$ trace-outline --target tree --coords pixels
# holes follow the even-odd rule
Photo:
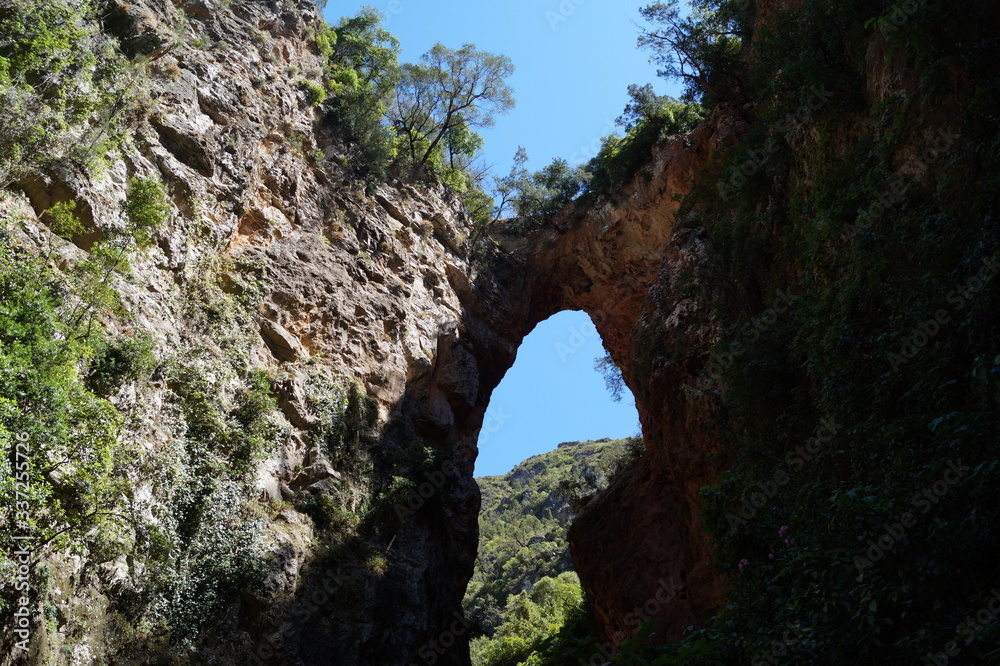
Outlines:
[[[317,40],[320,50],[328,56],[330,67],[328,84],[331,94],[325,105],[333,121],[337,123],[343,139],[349,144],[355,163],[360,165],[364,171],[378,178],[384,177],[391,158],[392,145],[390,132],[383,122],[387,103],[399,79],[398,53],[400,49],[398,40],[381,26],[381,13],[367,6],[354,17],[344,17],[337,26],[319,36]]]
[[[456,123],[444,133],[444,146],[447,153],[447,163],[450,168],[467,170],[471,168],[473,159],[483,147],[484,142],[482,136],[471,130],[465,118],[459,118]]]
[[[520,146],[514,158],[514,164],[509,175],[495,180],[495,189],[500,196],[497,217],[501,216],[509,206],[517,217],[528,218],[550,216],[562,209],[585,189],[590,176],[581,167],[571,168],[565,159],[555,158],[548,166],[531,174],[525,167],[528,159],[527,151]]]
[[[681,102],[669,96],[655,94],[652,84],[641,85],[633,84],[627,88],[630,99],[623,112],[616,120],[616,124],[623,126],[627,132],[646,121],[662,121],[671,135],[688,131],[705,117],[703,109],[698,105]]]
[[[732,0],[689,0],[692,9],[686,16],[681,13],[680,0],[669,0],[644,7],[639,11],[645,20],[660,27],[653,30],[644,29],[638,41],[640,47],[650,49],[653,53],[651,60],[662,67],[657,73],[663,77],[682,81],[686,88],[684,97],[693,101],[707,93],[714,102],[735,98],[749,99],[749,92],[745,84],[740,52],[743,41],[743,4]]]
[[[504,613],[505,621],[491,638],[486,637],[474,639],[471,646],[475,662],[487,666],[514,666],[521,664],[542,648],[545,640],[556,635],[568,621],[575,619],[582,613],[583,603],[582,589],[577,574],[573,572],[564,572],[555,577],[542,577],[531,592],[522,592],[508,598]]]
[[[477,50],[474,45],[468,43],[456,51],[437,44],[421,57],[421,63],[403,65],[401,77],[390,112],[390,119],[401,139],[414,176],[421,175],[442,144],[460,154],[476,142],[470,138],[472,128],[490,127],[498,114],[505,113],[514,107],[513,91],[505,80],[514,73],[514,66],[508,57]]]
[[[0,187],[6,186],[34,170],[48,168],[57,163],[69,161],[93,167],[122,137],[122,122],[132,108],[141,88],[132,77],[133,70],[115,41],[101,31],[92,3],[61,0],[20,0],[0,2],[0,147]]]
[[[590,194],[610,196],[616,189],[635,175],[640,168],[650,160],[652,149],[667,138],[688,132],[705,117],[705,109],[697,103],[685,103],[666,96],[655,95],[651,85],[642,86],[634,85],[629,86],[630,102],[616,122],[627,129],[624,138],[613,135],[602,139],[602,146],[597,156],[590,161],[586,168],[590,176],[588,190]]]
[[[604,356],[595,358],[594,369],[603,376],[607,389],[611,395],[613,401],[618,402],[622,401],[623,393],[625,386],[623,376],[620,369],[613,360],[610,353],[606,352]]]

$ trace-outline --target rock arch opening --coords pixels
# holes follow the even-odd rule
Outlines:
[[[563,311],[538,324],[519,346],[516,360],[492,394],[478,439],[478,453],[475,470],[475,476],[493,476],[505,473],[530,456],[554,449],[558,443],[607,437],[614,438],[634,435],[640,430],[633,396],[626,386],[616,402],[607,389],[605,380],[595,366],[595,360],[607,358],[599,333],[588,315],[578,311]]]
[[[488,255],[470,272],[448,263],[445,274],[460,304],[453,318],[440,324],[432,363],[411,365],[401,406],[402,416],[414,424],[417,434],[446,448],[458,469],[452,485],[403,529],[428,553],[424,605],[431,607],[423,633],[431,650],[442,635],[457,643],[455,649],[433,653],[438,663],[468,664],[469,627],[457,619],[478,550],[480,491],[473,476],[481,431],[500,427],[493,394],[517,359],[519,347],[537,324],[563,311],[585,311],[634,396],[645,451],[607,491],[586,506],[566,534],[573,560],[602,641],[633,632],[632,611],[648,603],[651,590],[676,589],[654,619],[656,632],[672,637],[719,603],[722,582],[710,564],[711,557],[700,520],[698,489],[713,480],[724,456],[712,428],[716,418],[713,395],[701,372],[716,332],[702,305],[685,295],[685,276],[695,275],[705,255],[705,234],[696,226],[674,225],[679,199],[714,148],[726,140],[728,125],[721,121],[703,126],[691,135],[664,145],[655,155],[647,178],[638,178],[598,205],[569,207],[547,221],[495,230]]]
[[[514,643],[529,651],[547,637],[551,626],[559,626],[576,618],[584,600],[567,541],[569,526],[584,505],[606,489],[614,477],[643,452],[634,397],[624,386],[615,401],[595,361],[609,358],[594,322],[582,311],[562,311],[539,323],[520,343],[515,360],[491,396],[479,435],[476,480],[481,494],[478,553],[462,607],[470,626],[472,664],[491,663],[491,654],[508,651]],[[525,613],[538,614],[545,621],[528,625],[517,620]],[[621,372],[608,360],[602,370],[620,381]]]

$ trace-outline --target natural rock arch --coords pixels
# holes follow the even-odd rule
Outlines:
[[[678,273],[701,262],[703,241],[697,230],[679,228],[675,220],[680,198],[714,149],[736,137],[741,125],[732,111],[722,108],[691,135],[676,139],[657,152],[652,163],[611,201],[565,209],[552,222],[524,232],[498,232],[500,251],[470,279],[450,266],[447,275],[464,308],[453,333],[440,338],[435,368],[426,381],[409,387],[403,403],[414,421],[435,425],[424,433],[431,438],[462,443],[461,490],[449,498],[449,541],[466,549],[446,586],[451,608],[440,608],[441,627],[458,607],[476,555],[478,491],[472,478],[478,436],[493,390],[513,363],[520,342],[538,323],[563,310],[582,310],[591,317],[606,347],[635,396],[647,452],[612,489],[580,516],[569,533],[573,558],[606,640],[634,630],[631,613],[646,606],[652,591],[670,589],[669,599],[659,601],[655,628],[670,637],[721,600],[721,579],[707,564],[709,555],[698,516],[697,490],[719,470],[719,445],[711,430],[715,400],[698,386],[715,330],[701,305],[683,297],[676,288]],[[666,358],[664,347],[679,353]]]

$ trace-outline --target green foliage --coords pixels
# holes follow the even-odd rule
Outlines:
[[[680,102],[667,97],[653,95],[651,86],[629,86],[631,101],[618,121],[626,127],[625,137],[610,136],[603,139],[599,153],[586,167],[591,176],[588,189],[590,195],[609,196],[637,173],[639,169],[651,159],[653,149],[666,139],[689,131],[706,116],[705,109],[697,104]]]
[[[0,186],[4,186],[35,169],[46,168],[59,161],[71,160],[92,166],[120,138],[113,125],[127,108],[133,86],[128,79],[128,62],[118,50],[115,42],[101,33],[97,19],[98,8],[90,2],[76,3],[60,0],[24,0],[0,5],[0,145],[5,146],[0,158]]]
[[[493,636],[476,638],[471,641],[472,662],[477,666],[512,666],[541,663],[531,657],[543,647],[545,642],[554,638],[565,625],[576,621],[583,613],[583,596],[577,575],[572,572],[564,572],[555,577],[543,577],[536,582],[531,592],[522,592],[508,598],[504,612],[504,621]]]
[[[607,388],[614,402],[620,402],[623,396],[623,391],[626,389],[621,370],[611,357],[609,352],[606,352],[604,356],[595,359],[594,368],[597,372],[603,376]]]
[[[156,233],[166,224],[170,209],[165,191],[161,183],[155,180],[131,178],[128,183],[128,191],[122,208],[129,224],[129,230],[136,243],[140,247],[146,247],[152,244]]]
[[[651,85],[629,87],[630,101],[617,123],[626,127],[625,137],[610,136],[603,139],[601,151],[585,166],[573,168],[564,160],[558,158],[545,168],[532,173],[525,168],[528,158],[525,148],[519,147],[510,174],[495,179],[494,188],[498,196],[495,218],[502,218],[509,210],[518,218],[513,228],[519,230],[528,225],[544,222],[578,198],[590,199],[610,196],[633,177],[651,159],[653,149],[666,139],[689,131],[706,116],[705,109],[699,105],[679,102],[669,97],[655,95]]]
[[[49,226],[53,233],[60,237],[68,240],[77,235],[83,233],[83,225],[81,221],[74,213],[77,206],[76,201],[70,200],[71,201],[60,202],[53,205],[47,211]]]
[[[939,80],[920,69],[917,94],[866,108],[862,72],[881,66],[858,49],[892,10],[890,4],[846,1],[804,4],[801,11],[778,16],[757,48],[761,61],[753,77],[763,94],[760,113],[766,121],[795,117],[813,86],[826,85],[836,93],[830,105],[808,116],[809,132],[797,135],[793,161],[788,158],[788,125],[762,123],[722,157],[716,172],[725,176],[776,139],[779,148],[750,182],[721,201],[711,176],[683,204],[680,214],[703,223],[713,259],[695,286],[724,326],[712,369],[732,425],[732,446],[741,453],[719,483],[703,489],[704,512],[720,567],[732,582],[723,611],[707,626],[669,647],[638,649],[619,663],[749,663],[783,645],[780,661],[790,663],[920,663],[954,639],[962,618],[986,604],[985,590],[994,585],[998,511],[998,405],[990,383],[1000,334],[994,314],[1000,302],[997,277],[986,277],[1000,252],[1000,237],[992,221],[997,208],[998,136],[994,118],[1000,92],[989,66],[998,37],[957,8],[915,4],[918,12],[891,38],[913,63],[962,62],[967,88],[941,90]],[[963,659],[988,661],[999,636],[990,626],[962,646]],[[960,460],[968,469],[937,503],[914,503]],[[866,564],[869,550],[908,512],[916,520],[883,556]],[[822,419],[839,425],[817,455],[806,458],[795,453],[814,435]],[[927,170],[927,179],[915,179],[892,168],[898,155],[916,149]],[[788,481],[751,513],[741,503],[774,479],[781,471]],[[790,308],[774,317],[768,311],[778,291],[792,295]],[[948,47],[938,35],[954,30],[976,48]],[[940,108],[952,108],[958,94],[964,107],[940,125]],[[940,311],[946,320],[928,325]]]
[[[73,306],[67,313],[70,329],[84,329],[88,336],[96,320],[104,314],[121,313],[120,302],[114,281],[129,272],[129,254],[138,247],[145,247],[152,243],[154,234],[160,229],[169,210],[161,185],[153,181],[130,179],[130,188],[122,207],[127,222],[123,229],[103,229],[101,239],[94,243],[87,258],[72,265],[63,279],[64,288],[70,293]],[[56,203],[46,212],[53,234],[72,236],[83,231],[82,223],[73,213],[75,202]]]
[[[514,158],[514,164],[510,173],[504,177],[496,180],[495,188],[501,197],[498,216],[502,216],[509,205],[517,217],[537,221],[546,220],[567,205],[586,188],[590,176],[581,168],[571,169],[565,159],[556,158],[550,165],[539,171],[530,174],[525,167],[528,157],[526,150],[520,146]]]
[[[514,73],[514,66],[508,57],[477,50],[474,45],[468,43],[458,50],[448,49],[440,43],[421,56],[421,64],[405,64],[389,114],[389,120],[400,136],[403,164],[418,176],[423,174],[431,158],[442,146],[450,143],[452,160],[456,154],[465,154],[476,149],[481,141],[468,128],[492,126],[497,114],[505,113],[514,107],[513,91],[505,80]]]
[[[268,376],[263,370],[252,370],[235,393],[230,404],[222,401],[212,383],[213,376],[194,366],[176,365],[170,369],[172,386],[185,421],[189,447],[206,457],[205,464],[211,466],[224,465],[238,473],[249,472],[254,465],[276,445],[282,429],[269,416],[277,407]]]
[[[321,105],[327,98],[328,94],[325,88],[321,85],[313,81],[306,79],[299,79],[299,86],[304,92],[306,96],[306,103],[312,106]]]
[[[115,609],[140,625],[124,644],[126,648],[162,638],[172,645],[190,645],[204,626],[235,595],[260,584],[264,569],[259,539],[266,522],[255,500],[256,464],[288,435],[287,427],[276,413],[277,405],[267,373],[255,369],[239,378],[222,362],[206,366],[203,358],[189,365],[171,361],[164,370],[171,390],[167,395],[181,431],[151,451],[144,451],[130,462],[131,470],[157,480],[155,501],[139,505],[131,553],[142,561],[150,575],[141,589],[115,600]]]
[[[622,458],[627,457],[628,440],[600,440],[595,442],[567,443],[553,451],[529,458],[504,476],[477,478],[482,493],[479,558],[465,598],[466,613],[474,623],[474,633],[493,636],[501,624],[510,617],[506,610],[512,596],[525,589],[531,589],[541,578],[558,576],[571,568],[566,533],[581,496],[592,495],[606,486]]]
[[[349,163],[361,175],[374,182],[384,182],[392,175],[418,178],[445,185],[481,226],[491,219],[493,202],[482,186],[486,171],[472,165],[482,146],[482,139],[472,128],[490,126],[496,113],[503,113],[513,105],[512,93],[504,80],[514,69],[509,59],[476,50],[471,44],[454,51],[438,45],[422,56],[422,64],[398,65],[399,42],[381,26],[381,13],[366,7],[354,18],[343,18],[337,26],[321,31],[316,38],[318,50],[329,59],[325,91],[310,81],[300,81],[310,104],[323,104],[347,145]]]
[[[87,384],[99,395],[111,395],[127,383],[148,379],[156,365],[156,359],[154,353],[156,346],[155,340],[148,336],[125,336],[103,341],[97,345],[90,363],[86,379]]]
[[[825,3],[809,3],[794,13],[784,11],[775,13],[757,44],[757,59],[750,75],[759,101],[766,102],[766,112],[787,112],[785,116],[791,116],[799,105],[808,103],[808,97],[815,88],[831,91],[832,97],[821,111],[827,113],[865,112],[865,55],[859,51],[865,40],[865,23],[878,14],[885,3],[859,0],[833,0]],[[777,124],[779,118],[768,115],[771,124]]]
[[[748,13],[751,3],[744,0],[689,0],[689,12],[682,12],[681,0],[668,0],[668,2],[651,4],[639,10],[644,19],[656,27],[652,30],[644,30],[639,40],[640,47],[649,48],[653,53],[652,60],[663,67],[657,74],[664,77],[681,81],[685,86],[685,100],[697,100],[710,107],[719,102],[733,100],[748,100],[750,96],[746,80],[746,68],[741,58],[742,43],[749,33]]]
[[[720,482],[701,491],[718,563],[731,585],[724,605],[708,625],[664,646],[646,632],[625,643],[608,662],[626,664],[841,663],[922,663],[954,640],[969,663],[994,659],[999,635],[995,624],[985,625],[966,641],[957,631],[964,619],[985,605],[996,574],[998,483],[998,328],[994,314],[1000,301],[996,269],[1000,240],[995,224],[999,139],[994,115],[1000,91],[989,65],[998,46],[997,34],[964,8],[932,3],[892,3],[837,0],[775,13],[755,47],[758,60],[752,75],[762,121],[723,155],[683,204],[679,216],[704,226],[712,257],[684,292],[710,303],[724,330],[709,369],[730,418],[732,447],[740,453]],[[898,61],[916,63],[917,94],[866,107],[864,77],[882,65],[862,48],[876,30],[884,33]],[[533,657],[546,664],[579,663],[600,653],[586,629],[565,632]],[[753,177],[723,200],[715,187],[756,154],[769,155]],[[926,179],[900,174],[890,166],[909,153],[922,155]],[[814,456],[798,455],[824,419],[837,425]],[[961,459],[965,471],[936,504],[923,495],[956,469]],[[825,106],[802,113],[803,104],[823,85],[835,95]],[[655,355],[667,353],[660,332],[648,331],[642,345]],[[943,82],[940,68],[962,71],[963,87]],[[894,543],[881,557],[869,559],[873,543]],[[776,315],[771,306],[780,291],[790,303]],[[947,34],[962,34],[967,48],[948,42]]]
[[[374,441],[378,414],[374,401],[366,395],[357,382],[337,382],[322,372],[309,376],[306,388],[309,405],[319,422],[313,430],[314,442],[325,450],[335,462],[350,463],[368,445]]]
[[[114,407],[87,388],[80,374],[98,339],[73,324],[63,286],[42,260],[12,246],[5,230],[0,230],[0,431],[0,444],[8,453],[0,462],[0,516],[4,525],[1,542],[0,569],[9,568],[15,533],[32,535],[36,551],[44,547],[84,553],[88,543],[108,537],[124,527],[122,517],[116,512],[124,489],[122,478],[115,475],[115,465],[125,447],[117,440],[122,419]],[[26,511],[17,512],[15,479],[28,484]],[[19,460],[14,455],[14,441],[28,443]],[[9,595],[13,589],[5,587],[2,594]]]
[[[310,517],[319,529],[332,533],[339,534],[350,533],[357,528],[360,523],[361,516],[357,513],[351,511],[343,505],[338,495],[330,493],[319,493],[299,504],[297,508]]]
[[[399,79],[398,53],[400,49],[398,40],[381,26],[381,15],[375,9],[365,8],[355,16],[342,18],[338,25],[327,30],[318,37],[319,49],[329,57],[328,87],[331,93],[324,103],[332,119],[349,148],[350,160],[362,174],[376,180],[384,180],[388,175],[388,167],[393,155],[393,135],[383,123],[387,102]]]
[[[177,490],[160,518],[161,522],[150,535],[152,578],[148,587],[148,619],[169,629],[171,642],[180,643],[193,639],[205,623],[236,593],[260,584],[263,572],[258,536],[265,522],[249,511],[246,500],[249,488],[224,476],[218,479],[200,474],[190,474],[190,465],[196,461],[189,460],[182,468],[171,470],[182,475],[168,480],[175,482],[185,481],[186,486]],[[148,545],[141,540],[140,547]]]

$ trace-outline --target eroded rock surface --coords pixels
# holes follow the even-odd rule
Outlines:
[[[21,193],[1,205],[23,212],[22,244],[40,249],[49,239],[39,219],[27,219],[58,201],[75,199],[88,232],[56,249],[61,267],[82,258],[102,231],[120,226],[127,180],[134,177],[161,180],[171,195],[171,221],[152,247],[133,256],[133,279],[116,284],[135,327],[154,336],[161,354],[239,354],[277,378],[278,404],[288,435],[256,470],[266,527],[267,576],[261,588],[229,603],[208,629],[197,654],[204,663],[402,664],[469,664],[460,602],[476,556],[479,495],[472,474],[477,442],[492,391],[513,363],[517,347],[536,324],[561,310],[586,310],[637,399],[648,452],[605,497],[587,508],[570,534],[574,560],[605,634],[628,630],[627,615],[666,580],[676,591],[656,623],[670,634],[718,601],[721,581],[706,567],[707,553],[697,520],[697,489],[719,469],[718,446],[710,430],[714,399],[698,377],[715,332],[703,305],[684,297],[678,277],[702,261],[702,240],[675,220],[678,200],[716,149],[738,138],[744,127],[739,110],[721,107],[698,130],[657,150],[646,169],[611,200],[568,209],[544,226],[494,235],[500,246],[487,260],[469,262],[470,223],[458,202],[439,189],[400,183],[371,188],[353,179],[343,167],[332,129],[296,84],[297,73],[321,69],[313,2],[113,2],[107,25],[133,53],[150,57],[149,95],[157,103],[105,172],[95,177],[67,168],[20,182]],[[318,420],[306,398],[308,381],[317,376],[353,381],[376,408],[383,439],[376,456],[434,453],[437,463],[409,480],[432,490],[401,519],[378,528],[379,552],[327,552],[339,544],[319,543],[315,524],[294,503],[336,492],[348,470],[335,468],[309,437]],[[55,663],[98,664],[108,651],[106,624],[79,608],[104,608],[122,590],[141,587],[147,572],[129,560],[95,562],[52,555],[59,626],[46,632],[39,658]],[[191,316],[189,298],[208,281],[221,283],[228,294],[256,298],[246,340],[205,334]],[[163,382],[145,392],[118,396],[119,407],[143,406],[148,425],[135,434],[149,451],[178,440]],[[381,461],[365,493],[378,496],[411,467],[390,458]],[[148,511],[157,503],[155,480],[138,474],[133,483],[137,510]],[[211,390],[226,392],[230,378],[212,378]],[[345,497],[348,508],[358,508],[365,496]]]

